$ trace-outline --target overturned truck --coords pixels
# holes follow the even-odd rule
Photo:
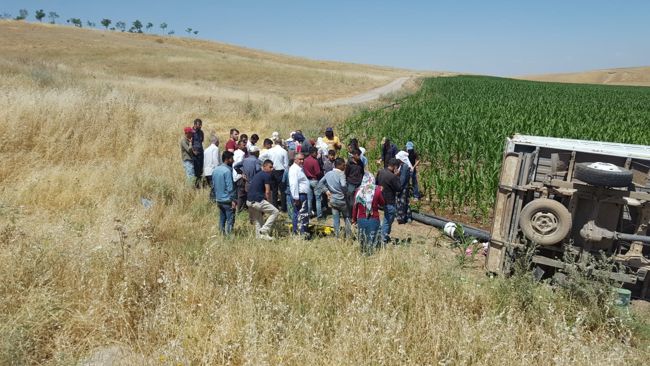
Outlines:
[[[603,274],[633,290],[635,296],[650,300],[650,178],[650,146],[519,135],[507,139],[504,153],[486,264],[487,270],[494,273],[510,273],[516,257],[532,250],[532,262],[542,270],[551,272],[567,270],[572,266],[587,270],[598,259],[605,258],[613,264]]]

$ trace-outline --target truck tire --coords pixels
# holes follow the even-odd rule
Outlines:
[[[542,246],[554,245],[562,241],[570,232],[572,225],[572,218],[570,213],[566,207],[559,202],[554,200],[543,198],[530,201],[522,210],[520,214],[519,225],[526,238]]]
[[[576,163],[575,178],[594,186],[617,187],[628,187],[632,182],[633,175],[631,171],[610,163],[595,162],[591,163]]]

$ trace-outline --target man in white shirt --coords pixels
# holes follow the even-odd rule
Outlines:
[[[309,222],[309,218],[307,201],[308,193],[310,189],[309,181],[303,170],[304,155],[300,153],[295,155],[294,164],[290,167],[288,176],[289,184],[293,206],[293,234],[297,233],[304,234],[307,228]]]
[[[233,169],[233,180],[236,188],[237,198],[237,212],[241,212],[245,205],[245,199],[242,201],[241,197],[245,196],[245,182],[242,178],[242,174]],[[233,167],[238,163],[242,162],[246,155],[246,141],[241,139],[237,142],[237,148],[234,152],[234,158]]]
[[[210,197],[211,201],[214,201],[214,193],[213,186],[212,173],[215,168],[221,164],[221,157],[219,151],[219,138],[214,134],[210,134],[210,140],[211,144],[208,148],[204,150],[204,158],[203,173],[210,187]]]
[[[267,151],[264,157],[265,158],[273,162],[272,183],[271,189],[272,193],[272,203],[275,207],[280,209],[285,213],[287,210],[287,200],[285,192],[286,187],[282,182],[285,170],[288,169],[289,164],[287,151],[282,146],[282,141],[277,139],[275,145]],[[279,198],[280,202],[278,205],[278,199]]]

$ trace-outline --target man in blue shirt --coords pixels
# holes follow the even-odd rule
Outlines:
[[[254,175],[249,187],[247,205],[249,209],[250,220],[254,222],[256,237],[266,240],[273,240],[269,234],[273,225],[279,214],[279,210],[274,206],[270,202],[272,196],[271,187],[273,179],[271,174],[273,170],[273,162],[267,159],[263,163],[261,171]],[[269,216],[264,223],[264,214],[268,214]]]
[[[213,180],[213,186],[215,199],[220,211],[220,217],[219,228],[222,233],[226,235],[230,234],[234,225],[235,218],[234,213],[236,206],[236,194],[232,172],[232,167],[234,160],[233,153],[229,151],[225,151],[222,155],[222,164],[217,167],[213,172],[212,176]]]

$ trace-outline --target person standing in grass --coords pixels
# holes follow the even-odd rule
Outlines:
[[[249,152],[249,156],[245,158],[241,161],[233,165],[233,169],[239,174],[241,174],[241,180],[244,186],[242,190],[238,189],[238,202],[239,212],[246,204],[248,191],[251,183],[256,174],[260,172],[262,167],[259,158],[259,151],[256,146],[252,146]]]
[[[237,129],[233,128],[230,131],[230,137],[225,146],[226,151],[234,152],[237,148],[237,143],[239,136],[239,132]]]
[[[301,152],[295,155],[294,162],[289,169],[288,180],[289,178],[289,186],[291,194],[291,198],[293,203],[293,234],[305,234],[309,221],[308,205],[307,204],[308,193],[310,189],[309,181],[303,170],[304,156]]]
[[[233,179],[235,183],[235,187],[237,194],[237,204],[238,212],[241,212],[243,210],[245,203],[245,182],[242,176],[241,171],[237,169],[233,169]],[[240,165],[244,160],[246,155],[245,148],[246,144],[244,140],[240,139],[237,144],[237,148],[233,154],[234,163],[233,164],[233,168]]]
[[[341,150],[342,146],[339,137],[335,135],[332,127],[327,127],[325,131],[325,137],[323,138],[323,142],[325,142],[328,146],[328,150],[334,150],[335,152],[335,156]]]
[[[282,139],[277,139],[275,145],[266,152],[266,157],[273,162],[273,183],[271,187],[272,189],[272,203],[278,208],[285,212],[287,211],[287,201],[285,192],[286,186],[283,182],[283,176],[289,165],[289,160],[287,151],[282,146]]]
[[[310,187],[308,198],[308,211],[310,215],[316,215],[317,218],[321,218],[322,214],[322,193],[318,188],[318,183],[322,176],[320,164],[317,158],[318,153],[318,149],[312,146],[309,151],[309,155],[304,159],[304,171],[309,181]],[[314,200],[315,202],[315,213],[314,210]]]
[[[348,216],[351,216],[354,199],[354,192],[357,190],[361,183],[364,175],[364,167],[360,157],[361,153],[358,148],[351,148],[350,151],[351,156],[348,161],[345,168],[345,173],[347,185],[347,200]]]
[[[234,161],[233,157],[233,153],[229,151],[225,151],[222,155],[222,164],[217,167],[213,172],[213,179],[214,195],[220,212],[219,231],[227,236],[231,233],[234,225],[235,217],[236,199],[237,197],[233,179],[232,166]]]
[[[336,154],[337,154],[335,150],[329,150],[326,155],[325,155],[321,158],[322,162],[322,166],[323,174],[325,174],[333,170],[335,167]]]
[[[418,182],[417,175],[417,168],[420,162],[419,157],[414,148],[414,144],[411,140],[406,143],[406,150],[408,154],[408,158],[410,162],[412,167],[411,176],[411,184],[414,202],[420,199],[420,195]]]
[[[379,171],[377,175],[376,183],[382,187],[383,198],[385,202],[384,207],[384,219],[382,225],[382,242],[387,244],[391,240],[390,236],[392,225],[397,213],[396,198],[402,190],[402,187],[399,176],[400,164],[399,160],[393,158],[388,161],[387,167]]]
[[[412,166],[409,159],[408,153],[404,151],[397,152],[396,158],[401,161],[400,172],[400,178],[401,192],[396,196],[397,213],[396,217],[398,224],[404,224],[412,221],[411,215],[412,215],[410,207],[410,184],[412,173]]]
[[[332,210],[333,222],[336,236],[340,238],[340,217],[343,217],[345,225],[345,234],[346,238],[351,238],[351,232],[350,217],[348,211],[346,198],[347,190],[347,184],[344,171],[346,164],[344,159],[340,158],[336,158],[334,162],[335,168],[324,175],[318,184],[318,189],[327,194],[330,206]]]
[[[203,169],[204,149],[203,144],[204,138],[204,134],[202,130],[202,120],[198,118],[194,120],[193,125],[192,147],[193,153],[193,161],[195,177],[195,188],[201,188],[202,184],[203,176]]]
[[[209,147],[205,149],[204,154],[204,161],[203,172],[206,180],[210,188],[210,199],[214,201],[214,192],[213,187],[212,174],[214,170],[217,166],[221,164],[221,159],[219,151],[219,140],[217,136],[213,133],[211,133],[210,138],[210,143]]]
[[[184,137],[180,141],[181,155],[184,169],[186,174],[186,178],[189,183],[191,180],[195,179],[194,162],[192,146],[192,138],[194,131],[191,127],[184,127]]]
[[[379,213],[378,211],[381,206],[384,206],[385,202],[383,197],[381,187],[375,184],[374,179],[370,173],[365,173],[361,184],[355,194],[353,210],[352,211],[352,222],[357,224],[358,228],[358,236],[360,244],[361,252],[365,254],[371,254],[375,249],[379,247],[377,236],[380,229]]]
[[[271,160],[265,160],[262,165],[262,170],[255,174],[251,182],[247,197],[247,203],[249,210],[249,215],[255,226],[256,237],[266,240],[272,240],[272,237],[269,235],[272,227],[279,214],[279,210],[270,203],[272,195],[271,190],[273,163]],[[264,223],[264,213],[269,215]]]
[[[379,164],[383,162],[384,168],[387,168],[390,159],[394,158],[398,152],[397,147],[387,138],[385,136],[382,140],[382,144],[381,157],[378,161]]]
[[[257,145],[256,145],[259,140],[259,135],[257,134],[252,134],[249,141],[247,143],[247,149],[250,153],[250,149],[252,146],[256,146],[257,148]]]

